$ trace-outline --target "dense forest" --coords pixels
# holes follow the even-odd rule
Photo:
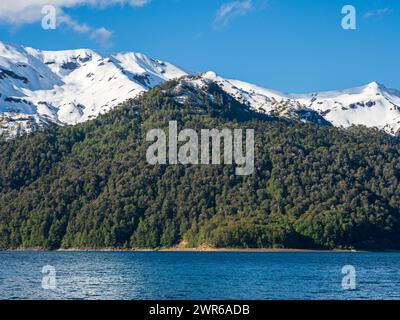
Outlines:
[[[190,248],[206,244],[217,247],[256,248],[265,247],[318,248],[400,249],[400,145],[398,140],[376,130],[359,127],[342,129],[268,117],[253,113],[225,94],[215,85],[210,85],[204,93],[180,88],[187,98],[183,104],[175,100],[177,82],[172,81],[154,89],[106,114],[83,124],[58,128],[23,136],[13,141],[0,141],[0,249],[38,247],[49,249],[66,248],[109,248],[168,247],[183,243]],[[235,176],[235,165],[149,165],[146,161],[146,133],[152,128],[167,128],[169,120],[176,120],[180,128],[234,128],[255,128],[255,172],[248,176]]]

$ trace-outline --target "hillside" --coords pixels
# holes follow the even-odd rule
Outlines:
[[[50,249],[63,248],[94,248],[113,247],[117,248],[174,246],[184,240],[190,247],[208,243],[217,247],[252,247],[400,249],[400,146],[398,140],[376,130],[359,127],[343,129],[317,125],[293,119],[283,119],[260,115],[234,99],[212,82],[198,91],[180,81],[169,81],[93,120],[73,126],[51,128],[7,142],[0,142],[0,248],[39,247]],[[255,173],[248,176],[236,176],[234,165],[149,165],[146,161],[146,150],[149,145],[145,140],[146,133],[152,128],[167,128],[169,120],[176,120],[180,128],[254,128],[256,133],[255,162]]]

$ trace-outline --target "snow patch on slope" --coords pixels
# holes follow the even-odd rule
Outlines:
[[[317,113],[327,121],[337,127],[348,127],[354,125],[362,125],[383,130],[390,134],[394,135],[400,133],[400,91],[386,88],[384,85],[374,82],[367,85],[346,90],[304,94],[288,94],[263,88],[259,86],[236,80],[225,79],[216,75],[214,72],[206,72],[203,76],[204,79],[208,79],[213,81],[220,85],[223,90],[237,99],[237,100],[259,112],[284,117],[290,117],[296,112],[313,111]]]
[[[109,111],[119,104],[142,93],[161,83],[188,73],[169,63],[153,59],[138,53],[124,53],[104,57],[94,51],[87,49],[56,51],[45,51],[0,43],[0,113],[2,117],[0,124],[0,133],[13,137],[22,132],[30,132],[51,122],[64,125],[72,125],[89,120]]]
[[[368,127],[375,127],[393,135],[400,135],[400,92],[375,82],[363,86],[345,90],[303,94],[288,94],[268,89],[238,80],[225,79],[210,71],[196,76],[189,76],[186,71],[167,62],[154,59],[140,53],[128,52],[105,56],[88,49],[56,51],[45,51],[0,43],[0,134],[12,137],[24,132],[31,132],[50,125],[72,125],[95,118],[100,114],[107,113],[119,104],[140,94],[166,81],[187,76],[182,80],[196,88],[204,91],[205,85],[211,82],[218,84],[225,92],[252,110],[269,115],[315,122],[321,124],[331,124],[338,127],[348,127],[354,125],[364,125]],[[178,85],[177,99],[185,100],[184,90],[180,90]]]

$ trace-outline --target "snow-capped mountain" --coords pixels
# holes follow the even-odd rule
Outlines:
[[[297,101],[305,104],[310,108],[318,112],[335,126],[348,127],[352,125],[363,125],[369,127],[375,127],[383,130],[390,134],[395,135],[400,133],[400,91],[387,88],[384,85],[373,82],[368,85],[341,91],[337,91],[317,93],[306,95],[301,95],[296,97]]]
[[[213,72],[208,72],[201,76],[205,79],[216,82],[221,88],[239,101],[247,105],[256,111],[283,117],[289,117],[295,112],[305,114],[308,112],[316,112],[327,121],[337,127],[348,127],[354,125],[363,125],[369,127],[375,127],[383,130],[392,135],[399,135],[400,131],[400,91],[386,88],[384,85],[373,82],[368,85],[341,91],[335,91],[305,94],[287,94],[267,89],[237,80],[229,80],[219,77]]]
[[[159,84],[172,79],[186,75],[185,71],[169,63],[153,59],[139,53],[122,53],[104,57],[91,50],[44,51],[18,46],[7,45],[0,42],[0,133],[12,137],[22,132],[36,131],[41,126],[72,124],[76,124],[90,119],[107,112],[125,100],[135,97]]]
[[[400,92],[374,82],[368,85],[347,90],[305,94],[289,94],[278,92],[240,81],[225,79],[212,72],[208,72],[194,76],[169,63],[150,58],[142,54],[130,52],[105,56],[88,49],[57,51],[44,51],[20,46],[8,45],[0,42],[0,133],[9,137],[14,137],[21,133],[34,131],[40,128],[55,125],[71,125],[89,120],[109,111],[125,100],[132,98],[166,81],[178,78],[198,89],[212,82],[220,86],[226,93],[255,111],[281,117],[292,118],[324,124],[328,123],[340,127],[348,127],[352,125],[362,125],[379,128],[393,135],[400,135]]]

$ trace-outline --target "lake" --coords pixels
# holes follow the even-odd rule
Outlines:
[[[176,299],[362,299],[400,299],[400,253],[332,252],[287,252],[283,253],[221,252],[0,252],[0,299]],[[343,266],[352,266],[355,270],[355,289],[343,288],[342,279],[348,275],[342,273]],[[43,274],[41,269],[45,266],[55,272],[54,277],[49,273]],[[42,288],[42,278],[51,276],[56,282],[46,282]],[[54,284],[53,290],[46,287],[46,283]]]

